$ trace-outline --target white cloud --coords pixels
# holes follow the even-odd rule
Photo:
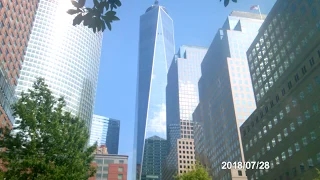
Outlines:
[[[153,112],[152,116],[151,117],[147,123],[146,136],[146,138],[151,137],[149,136],[157,135],[161,137],[165,137],[166,131],[166,105],[164,104],[162,104],[158,107],[158,111]]]

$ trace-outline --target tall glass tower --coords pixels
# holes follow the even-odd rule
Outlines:
[[[66,13],[67,10],[73,7],[70,1],[60,0],[41,0],[39,4],[28,46],[26,53],[24,62],[16,92],[19,95],[21,91],[26,91],[30,88],[37,77],[44,77],[55,97],[64,96],[67,104],[66,110],[70,111],[73,115],[77,115],[86,121],[90,128],[93,111],[99,68],[102,40],[102,33],[93,33],[92,30],[81,25],[73,26],[72,23],[74,17]]]
[[[145,14],[140,17],[140,27],[139,50],[138,75],[137,86],[136,118],[134,144],[134,167],[135,171],[133,176],[137,179],[141,179],[141,172],[147,172],[145,171],[141,170],[143,162],[143,154],[152,154],[150,153],[144,153],[145,140],[153,136],[157,136],[165,139],[166,135],[166,96],[167,72],[174,56],[175,49],[173,21],[167,13],[166,9],[158,4],[158,1],[156,0],[154,4],[146,10]],[[161,170],[152,172],[160,172],[157,174],[143,175],[148,179],[160,179],[161,177]],[[161,169],[161,165],[156,167]]]
[[[102,116],[96,115],[94,113],[92,120],[89,145],[92,145],[97,142],[97,144],[100,148],[101,145],[106,145],[108,152],[108,154],[118,154],[119,141],[120,127],[120,120],[118,120]]]

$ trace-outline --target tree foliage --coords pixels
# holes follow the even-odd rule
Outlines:
[[[225,7],[229,5],[230,0],[224,0],[224,5]],[[237,0],[232,0],[232,2],[237,3]],[[222,0],[219,1],[221,2]]]
[[[12,131],[7,127],[3,132],[2,139],[0,145],[4,150],[0,153],[0,157],[2,164],[8,170],[1,170],[0,176],[9,180],[25,179],[50,180],[78,179],[86,180],[95,173],[95,168],[91,166],[91,162],[94,158],[93,153],[96,146],[87,147],[87,143],[89,138],[89,133],[85,122],[76,117],[72,116],[70,112],[64,112],[66,104],[63,98],[56,99],[48,88],[43,79],[39,78],[34,84],[32,89],[29,89],[27,93],[22,92],[21,97],[13,107],[15,117],[19,119],[17,126]]]
[[[116,16],[116,12],[113,10],[116,9],[122,5],[120,0],[93,0],[94,7],[90,8],[86,8],[84,7],[86,0],[79,0],[78,2],[74,0],[70,0],[76,9],[71,9],[66,12],[71,15],[76,15],[73,21],[73,25],[78,25],[83,22],[83,25],[93,29],[93,32],[102,31],[102,32],[106,29],[106,25],[110,31],[112,29],[111,24],[114,21],[121,20]]]
[[[82,23],[83,21],[83,25],[93,29],[93,32],[102,31],[102,32],[106,29],[106,25],[111,32],[112,27],[111,24],[114,20],[115,21],[121,20],[116,16],[116,12],[114,10],[121,6],[122,4],[120,0],[93,0],[94,7],[90,8],[85,8],[84,6],[86,2],[86,0],[79,0],[78,2],[74,0],[71,0],[72,4],[74,5],[75,9],[71,9],[66,12],[71,15],[76,15],[73,21],[73,26],[78,25]],[[230,0],[224,0],[224,4],[225,8],[229,4]],[[232,0],[232,2],[237,2],[237,0]],[[222,0],[220,0],[221,3]]]
[[[312,180],[320,180],[320,173],[319,169],[316,169],[318,176]]]
[[[176,180],[212,180],[212,177],[210,177],[206,169],[198,162],[196,162],[196,164],[192,167],[194,167],[193,170],[190,171],[186,173],[184,173],[178,176],[174,177],[175,179]]]

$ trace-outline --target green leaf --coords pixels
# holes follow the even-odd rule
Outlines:
[[[108,11],[110,5],[109,2],[104,2],[103,5],[106,11]]]
[[[104,22],[101,23],[102,31],[103,33],[106,28],[106,26]]]
[[[95,8],[96,7],[97,7],[101,4],[97,1],[99,0],[93,0]]]
[[[73,23],[74,27],[75,25],[79,25],[83,20],[83,18],[82,14],[79,14],[74,18]]]
[[[70,9],[66,12],[71,15],[72,15],[82,12],[80,9]]]
[[[109,11],[105,13],[106,16],[111,17],[116,15],[116,12],[114,11]]]
[[[228,6],[229,2],[229,0],[224,0],[224,5],[225,7]]]
[[[43,78],[38,78],[31,89],[26,93],[21,93],[21,98],[13,105],[14,115],[21,120],[17,126],[18,133],[14,135],[7,126],[3,132],[4,140],[0,141],[1,147],[6,147],[6,152],[0,152],[1,166],[5,166],[7,171],[0,174],[1,179],[37,179],[41,180],[54,179],[88,179],[88,176],[93,176],[97,169],[90,165],[93,159],[94,146],[87,147],[87,142],[89,139],[88,129],[85,122],[77,117],[71,115],[71,113],[64,111],[66,104],[63,98],[56,99],[48,87]],[[25,170],[30,170],[27,174]]]
[[[115,3],[119,8],[122,4],[119,0],[116,0]]]
[[[121,20],[116,16],[113,16],[112,20],[115,21]]]
[[[107,26],[110,31],[112,30],[111,23],[109,22],[105,22]]]
[[[86,0],[80,0],[78,1],[79,5],[80,6],[82,6],[80,8],[85,6]]]
[[[84,6],[80,6],[82,5],[76,1],[73,0],[73,1],[70,2],[74,5],[72,6],[75,6],[76,8],[80,8]]]

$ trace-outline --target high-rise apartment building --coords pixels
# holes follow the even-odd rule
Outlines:
[[[133,179],[139,179],[144,168],[143,155],[146,154],[152,155],[152,152],[146,152],[145,144],[146,139],[154,136],[158,136],[164,139],[166,138],[166,96],[167,72],[173,58],[175,51],[173,22],[166,10],[165,7],[159,5],[157,0],[156,0],[154,4],[146,10],[146,11],[140,18],[139,50],[137,89],[136,114],[134,145],[134,155],[133,159],[134,165],[134,170]],[[161,172],[160,168],[159,171],[154,172]]]
[[[66,11],[73,8],[71,1],[59,0],[41,0],[38,5],[37,13],[35,17],[33,29],[29,42],[25,58],[23,67],[16,91],[17,95],[30,88],[37,77],[44,77],[54,96],[58,97],[63,96],[66,101],[66,110],[70,111],[73,115],[76,115],[87,122],[88,127],[90,127],[93,110],[99,69],[102,39],[102,32],[93,33],[92,30],[82,25],[74,26],[72,24],[74,16],[67,14]]]
[[[195,113],[194,120],[198,130],[202,128],[201,133],[197,132],[194,134],[204,136],[203,141],[197,142],[200,138],[196,136],[196,147],[199,143],[204,149],[205,155],[208,161],[210,172],[214,179],[233,179],[231,171],[221,169],[222,161],[231,162],[241,162],[244,160],[239,130],[241,125],[246,119],[256,108],[253,93],[249,70],[246,55],[247,48],[250,46],[254,38],[257,34],[259,28],[263,22],[264,15],[255,14],[246,12],[233,11],[228,17],[223,27],[219,29],[201,65],[201,69],[202,75],[199,81],[199,94],[200,102]],[[200,120],[195,119],[200,116]]]
[[[194,155],[193,130],[193,120],[192,115],[199,101],[198,90],[198,82],[201,75],[201,63],[207,51],[207,48],[192,46],[181,46],[179,51],[172,62],[168,72],[168,83],[166,89],[166,102],[167,136],[169,152],[165,164],[165,171],[163,171],[163,179],[172,179],[174,175],[184,173],[191,169],[195,161]]]
[[[319,108],[320,102],[320,13],[320,6],[319,1],[301,0],[278,0],[269,14],[261,28],[257,36],[247,52],[250,70],[257,108],[241,127],[241,133],[245,158],[246,162],[253,161],[258,161],[269,162],[270,169],[253,169],[247,170],[248,179],[277,179],[275,180],[288,179],[296,180],[305,179],[313,179],[318,176],[315,169],[320,167],[320,146],[319,146],[320,134]]]
[[[120,125],[120,121],[115,119],[109,118],[102,116],[97,115],[93,115],[91,126],[90,136],[90,140],[89,144],[92,145],[97,142],[98,146],[102,145],[106,145],[109,154],[118,154],[119,143]]]
[[[21,69],[24,62],[24,55],[25,55],[33,24],[39,0],[21,1],[16,1],[9,0],[5,1],[0,1],[0,41],[1,45],[0,50],[0,115],[0,128],[7,125],[11,126],[13,124],[14,120],[12,113],[11,105],[15,102],[15,88],[17,84]]]
[[[162,176],[161,170],[162,168],[162,164],[166,156],[167,152],[167,141],[164,139],[158,136],[153,136],[151,137],[146,139],[145,141],[145,145],[144,158],[142,167],[143,167],[141,176],[141,180],[161,180]]]

